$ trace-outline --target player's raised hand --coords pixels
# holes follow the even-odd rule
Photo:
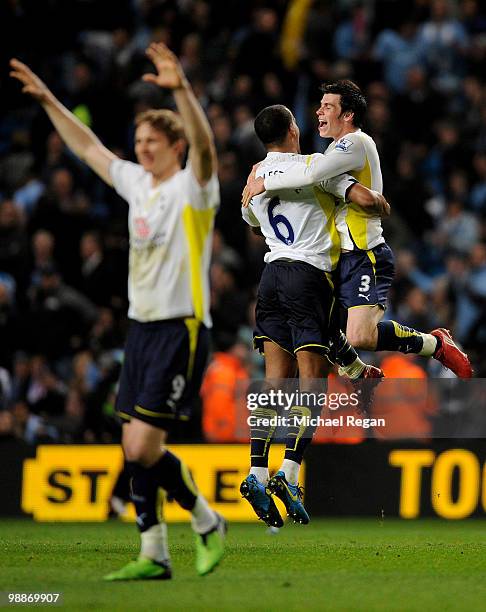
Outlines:
[[[10,67],[11,69],[10,76],[18,80],[23,85],[22,92],[30,95],[40,102],[41,104],[48,101],[49,97],[52,96],[51,92],[39,77],[25,64],[14,58],[10,60]]]
[[[183,70],[177,58],[168,48],[164,43],[153,43],[146,49],[146,54],[154,64],[158,74],[146,73],[142,78],[144,81],[149,82],[168,89],[179,89],[185,84],[186,80]]]
[[[249,177],[248,181],[243,191],[242,196],[242,205],[244,208],[248,207],[253,197],[262,193],[265,191],[264,183],[264,179],[261,177],[252,179]]]

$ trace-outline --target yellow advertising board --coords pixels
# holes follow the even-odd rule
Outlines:
[[[24,460],[22,487],[22,511],[33,515],[37,521],[102,521],[107,518],[109,497],[123,464],[122,450],[118,445],[84,445],[62,446],[38,446],[36,458]],[[206,497],[213,508],[229,520],[240,521],[252,521],[256,518],[248,502],[242,499],[239,490],[240,483],[248,473],[249,449],[248,445],[178,445],[173,447],[173,451],[189,468],[202,494]],[[164,515],[167,521],[188,521],[191,515],[182,509],[174,502],[164,502]],[[276,471],[282,462],[284,449],[283,445],[274,445],[270,454],[270,471]],[[134,520],[134,513],[130,503],[127,520]],[[279,508],[285,517],[282,504]],[[304,477],[303,469],[300,474],[303,481]]]
[[[431,470],[430,487],[429,495],[432,508],[437,516],[448,519],[463,519],[471,516],[480,506],[486,512],[486,462],[483,464],[476,454],[466,449],[454,448],[438,453],[429,449],[402,449],[392,450],[389,455],[389,465],[401,469],[399,507],[399,514],[402,518],[413,519],[417,518],[421,515],[422,495],[422,482],[425,470]],[[457,481],[457,492],[454,496],[454,477]]]

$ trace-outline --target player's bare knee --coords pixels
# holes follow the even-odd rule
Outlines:
[[[123,448],[125,457],[127,461],[139,463],[141,465],[145,467],[150,467],[156,459],[153,450],[147,447],[142,441],[132,440],[124,443]]]
[[[364,350],[373,350],[376,344],[373,337],[372,333],[365,329],[353,329],[347,331],[346,335],[350,343],[354,348]]]

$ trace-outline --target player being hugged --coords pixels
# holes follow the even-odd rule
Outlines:
[[[161,517],[161,488],[192,514],[192,526],[196,536],[196,567],[199,574],[208,574],[223,556],[225,521],[211,509],[196,487],[186,466],[164,446],[168,432],[175,422],[190,419],[192,401],[197,396],[208,354],[208,330],[210,326],[208,274],[214,216],[219,204],[215,149],[209,125],[177,59],[165,45],[153,43],[146,52],[156,68],[156,73],[144,75],[143,80],[172,91],[179,115],[169,110],[150,110],[136,116],[135,149],[138,164],[121,160],[105,147],[94,134],[60,103],[42,81],[23,62],[11,59],[11,76],[23,83],[23,91],[39,101],[67,146],[127,201],[130,241],[128,286],[130,323],[117,402],[117,412],[123,420],[122,445],[132,484],[131,491],[141,537],[140,556],[119,570],[105,576],[105,580],[171,579],[166,525]],[[181,163],[187,143],[189,147],[188,163],[183,170]]]
[[[266,265],[259,285],[256,308],[256,328],[254,332],[254,344],[265,356],[265,388],[272,388],[284,379],[295,377],[298,368],[299,390],[311,393],[322,390],[322,377],[327,377],[331,363],[328,358],[331,344],[336,342],[336,337],[354,365],[357,377],[364,373],[370,378],[381,377],[381,370],[363,363],[337,327],[334,312],[334,289],[331,275],[339,261],[340,243],[335,223],[335,197],[320,186],[278,190],[254,197],[250,206],[241,208],[244,220],[264,236],[269,249],[265,256]],[[314,423],[322,407],[311,401],[309,405],[292,406],[288,413],[289,426],[287,431],[285,455],[280,470],[269,480],[268,457],[275,428],[274,421],[278,414],[278,406],[259,405],[251,414],[251,472],[241,484],[240,491],[252,506],[257,516],[270,526],[281,527],[283,522],[272,496],[276,495],[283,501],[288,515],[296,522],[307,525],[309,518],[302,501],[302,491],[298,484],[299,469],[306,449],[311,441],[316,428]],[[257,116],[254,124],[256,133],[267,150],[267,157],[258,167],[257,174],[263,177],[285,174],[301,164],[311,161],[311,156],[300,155],[299,129],[290,110],[281,104],[264,108]],[[389,213],[389,207],[384,197],[353,180],[347,194],[358,206],[369,212],[371,218]]]
[[[379,156],[373,139],[361,130],[367,107],[366,101],[358,86],[348,79],[321,86],[323,94],[317,114],[319,136],[333,139],[324,154],[316,153],[309,160],[296,163],[284,172],[268,174],[264,177],[256,177],[254,169],[243,192],[243,205],[248,206],[251,198],[266,191],[270,195],[277,191],[320,185],[345,201],[336,213],[336,223],[340,238],[341,252],[339,267],[339,301],[348,314],[346,336],[355,348],[376,351],[397,351],[435,358],[459,377],[471,378],[472,370],[468,357],[455,344],[449,331],[442,328],[423,333],[394,321],[381,321],[386,307],[387,294],[394,276],[394,256],[384,239],[380,218],[351,202],[345,200],[350,185],[357,180],[365,186],[381,193],[383,185]],[[345,356],[346,346],[338,347],[337,362]]]

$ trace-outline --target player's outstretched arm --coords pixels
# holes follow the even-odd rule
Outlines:
[[[86,126],[58,100],[43,82],[28,66],[16,59],[10,59],[10,65],[11,69],[10,76],[18,80],[23,86],[22,92],[30,95],[40,103],[48,115],[59,134],[66,144],[74,153],[78,157],[94,170],[106,183],[112,186],[112,182],[109,171],[110,164],[117,157],[106,148],[92,131]]]
[[[212,131],[203,110],[198,102],[177,58],[163,43],[152,43],[145,53],[151,59],[155,66],[158,74],[145,74],[142,79],[162,87],[172,89],[177,108],[181,116],[189,146],[189,158],[195,174],[200,184],[204,185],[216,170],[216,153]]]
[[[337,147],[325,155],[318,153],[312,154],[306,162],[296,162],[283,173],[277,173],[261,178],[249,178],[242,195],[242,203],[244,207],[248,206],[251,198],[266,191],[279,191],[283,189],[295,189],[319,184],[343,173],[362,168],[365,162],[365,153],[363,147],[358,143],[354,146],[345,149]]]

